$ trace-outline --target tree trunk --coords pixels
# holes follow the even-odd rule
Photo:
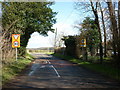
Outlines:
[[[118,50],[118,61],[120,58],[120,0],[118,3],[118,29],[119,31],[118,40],[119,38],[118,43],[119,41]],[[119,63],[120,65],[120,60]]]
[[[100,8],[102,19],[102,21],[104,33],[104,57],[108,56],[106,55],[107,51],[106,46],[106,30],[104,21],[104,17],[101,5],[99,2]]]
[[[96,2],[96,8],[94,8],[93,4],[94,3],[90,0],[93,13],[94,13],[95,18],[95,22],[97,26],[99,34],[100,44],[99,42],[100,52],[100,62],[102,65],[103,59],[103,52],[102,39],[100,27],[99,22],[98,14],[97,10],[97,6],[98,2]]]
[[[21,46],[18,50],[21,56],[25,56],[26,50],[27,45],[29,40],[31,36],[30,35],[35,32],[30,30],[33,28],[30,27],[28,28],[26,28],[24,35],[21,35]],[[28,32],[29,31],[31,32]]]
[[[115,12],[113,7],[112,2],[107,2],[110,15],[111,26],[113,30],[112,29],[113,35],[113,42],[114,46],[113,44],[114,48],[113,46],[114,55],[114,59],[117,60],[117,57],[116,59],[117,55],[116,52],[118,49],[119,44],[118,39],[119,37],[118,36],[117,23],[115,16]]]

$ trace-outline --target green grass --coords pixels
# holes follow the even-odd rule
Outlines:
[[[25,58],[30,60],[34,60],[34,56],[33,56],[30,54],[26,53],[26,57]]]
[[[88,62],[84,61],[80,59],[76,59],[72,57],[68,56],[66,56],[58,54],[53,54],[54,56],[67,60],[72,62],[75,63],[79,64],[81,66],[89,69],[102,74],[103,75],[105,75],[112,78],[116,79],[120,81],[120,70],[117,68],[115,68],[109,65],[105,64],[100,64]],[[95,59],[97,58],[96,56]]]
[[[110,67],[112,66],[107,65],[103,64],[105,65],[101,64],[95,64],[89,63],[91,64],[84,64],[83,66],[87,67],[88,68],[97,72],[99,72],[104,75],[108,76],[115,79],[120,80],[120,70],[117,69],[119,68]]]
[[[33,59],[33,57],[31,55],[27,54],[26,57],[27,58],[23,58],[19,59],[18,60],[14,62],[9,65],[4,65],[2,68],[2,82],[3,84],[7,82],[9,80],[10,80],[20,73],[26,66],[30,64],[30,63]]]
[[[53,54],[55,52],[45,52],[45,54]]]
[[[95,63],[98,62],[99,58],[99,56],[88,56],[88,60],[91,62]]]

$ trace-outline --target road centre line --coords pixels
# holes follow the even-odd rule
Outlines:
[[[59,78],[60,77],[61,77],[56,68],[52,65],[51,66],[54,70]],[[50,65],[51,63],[47,58],[46,60]]]
[[[56,68],[52,65],[51,66],[54,70],[56,73],[59,78],[60,76]],[[47,60],[50,65],[52,63],[48,60]]]
[[[48,60],[46,61],[50,64],[52,63]]]
[[[56,73],[59,78],[60,76],[60,75],[57,70],[52,64],[51,66],[54,70]],[[47,61],[50,65],[52,63],[47,59]]]
[[[52,67],[55,71],[58,77],[60,77],[59,73],[58,72],[54,66],[52,65],[51,64]]]
[[[56,73],[59,78],[60,76],[60,75],[57,70],[52,64],[51,66],[54,70]],[[48,60],[46,61],[50,64],[52,63]]]

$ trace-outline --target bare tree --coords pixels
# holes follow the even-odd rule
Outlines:
[[[107,51],[106,48],[106,30],[105,25],[104,16],[102,8],[101,3],[99,3],[100,10],[102,19],[102,23],[104,32],[104,57],[108,56],[106,54]]]
[[[99,23],[99,19],[97,10],[98,6],[98,2],[95,2],[95,5],[92,4],[94,3],[90,0],[92,10],[94,14],[95,18],[95,22],[97,26],[99,34],[100,44],[99,42],[100,52],[100,63],[104,62],[103,61],[103,52],[102,39],[101,31]]]
[[[84,13],[86,13],[89,11],[93,12],[94,18],[95,18],[95,22],[97,29],[99,33],[99,37],[100,43],[99,42],[100,56],[100,61],[102,64],[103,60],[103,50],[102,41],[102,37],[100,25],[99,17],[98,12],[98,6],[99,8],[98,4],[99,6],[98,2],[93,2],[92,0],[88,0],[91,2],[83,3],[76,3],[77,6],[81,6],[77,8],[79,9],[77,10],[80,10],[80,7],[84,7],[81,9],[83,9],[87,11],[87,12]],[[87,9],[88,10],[86,10],[86,9]]]
[[[119,41],[118,48],[118,59],[120,59],[120,0],[118,3],[118,33],[119,31],[118,40],[119,38],[118,43]]]
[[[57,31],[57,35],[54,37],[50,37],[49,40],[50,44],[54,47],[54,46],[57,47],[61,47],[65,44],[64,43],[62,39],[64,35],[65,36],[64,32],[60,32],[58,33]]]
[[[8,29],[3,28],[1,23],[0,30],[1,28],[0,33],[0,43],[1,41],[0,46],[0,53],[1,51],[0,56],[1,61],[3,64],[4,66],[4,63],[7,64],[11,63],[13,60],[15,54],[15,50],[13,48],[12,50],[11,41],[11,34]]]
[[[107,1],[109,11],[111,24],[113,35],[113,48],[114,54],[114,58],[116,58],[117,54],[116,52],[118,48],[119,44],[118,39],[119,38],[118,35],[117,23],[116,19],[115,12],[114,8],[112,4],[112,1],[108,2]]]

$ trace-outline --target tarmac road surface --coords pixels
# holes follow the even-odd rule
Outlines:
[[[109,78],[103,76],[97,73],[90,71],[70,62],[57,58],[53,57],[55,56],[44,54],[33,54],[36,58],[35,60],[30,67],[27,68],[26,71],[19,76],[15,77],[16,78],[10,81],[10,82],[3,86],[3,88],[120,88],[120,83],[119,83],[116,81]]]

